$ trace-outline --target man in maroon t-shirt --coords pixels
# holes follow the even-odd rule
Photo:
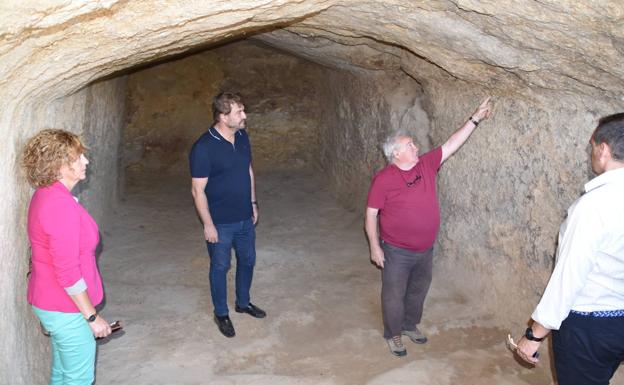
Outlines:
[[[430,285],[432,276],[432,251],[440,223],[439,205],[436,188],[436,177],[441,164],[460,148],[481,121],[488,118],[491,113],[491,103],[488,97],[461,127],[442,145],[419,157],[418,148],[406,132],[395,132],[384,142],[384,152],[390,164],[375,175],[370,186],[367,205],[365,227],[370,246],[371,261],[382,269],[382,307],[384,326],[384,337],[387,341],[392,354],[404,357],[407,353],[400,336],[407,335],[414,343],[424,343],[428,340],[417,328],[422,316],[424,301]],[[377,228],[379,216],[379,233]]]

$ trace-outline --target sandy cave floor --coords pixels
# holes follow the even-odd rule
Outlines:
[[[521,366],[504,347],[505,330],[497,328],[489,315],[480,317],[458,288],[453,287],[435,274],[421,328],[429,337],[427,345],[416,345],[405,339],[409,355],[401,359],[390,355],[382,334],[380,307],[380,272],[370,264],[361,213],[348,211],[337,204],[317,175],[306,172],[283,172],[257,173],[260,220],[257,229],[257,260],[251,301],[268,311],[268,317],[261,321],[233,311],[233,268],[230,273],[229,304],[237,335],[232,339],[222,337],[213,321],[208,280],[209,259],[192,203],[189,180],[163,177],[137,179],[128,186],[125,197],[114,214],[112,230],[103,234],[103,250],[99,262],[108,298],[102,313],[107,320],[121,319],[125,326],[124,334],[98,344],[97,385],[118,384],[228,384],[412,384],[431,385],[470,384],[491,385],[548,384],[552,382],[548,360],[535,370]]]

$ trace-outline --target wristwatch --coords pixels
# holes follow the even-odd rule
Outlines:
[[[91,315],[86,319],[87,321],[87,322],[91,323],[95,321],[98,315],[97,312]]]
[[[539,338],[534,336],[532,329],[530,327],[526,329],[525,334],[525,338],[526,338],[531,341],[534,341],[539,342],[543,341],[545,337]]]

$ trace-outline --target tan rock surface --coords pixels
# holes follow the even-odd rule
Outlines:
[[[155,171],[178,174],[188,169],[188,155],[192,145],[212,124],[213,119],[211,103],[216,93],[227,90],[241,93],[247,106],[247,131],[253,144],[253,155],[254,166],[257,170],[265,168],[295,168],[310,167],[319,162],[315,159],[319,151],[319,117],[322,113],[320,93],[327,71],[314,63],[283,53],[256,41],[245,41],[224,46],[179,60],[151,67],[129,75],[127,123],[124,130],[124,167],[148,171]]]
[[[3,203],[0,207],[0,244],[4,245],[0,262],[0,329],[12,331],[0,336],[0,384],[43,384],[47,362],[46,341],[40,337],[24,300],[27,247],[24,215],[30,192],[17,171],[19,151],[26,138],[47,125],[81,132],[93,150],[93,166],[99,165],[80,195],[106,228],[106,214],[112,210],[121,176],[118,160],[124,102],[125,73],[251,36],[278,48],[328,67],[325,82],[318,87],[324,100],[318,131],[320,147],[317,159],[340,201],[360,211],[369,177],[383,162],[377,145],[386,133],[398,127],[412,129],[423,149],[441,144],[467,117],[481,98],[492,94],[496,105],[494,118],[483,124],[462,150],[444,166],[440,178],[443,223],[438,250],[438,275],[464,288],[471,298],[487,298],[477,306],[481,314],[494,317],[500,326],[521,327],[543,289],[550,270],[557,230],[566,210],[590,175],[586,166],[585,145],[598,117],[623,110],[624,68],[624,4],[620,0],[585,2],[571,0],[521,1],[506,0],[374,1],[339,0],[171,1],[71,1],[49,0],[27,1],[8,0],[0,4],[0,173]],[[528,284],[523,276],[534,277]]]

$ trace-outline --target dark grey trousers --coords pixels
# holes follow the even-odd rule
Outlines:
[[[381,245],[384,252],[385,263],[382,272],[382,307],[384,326],[384,338],[388,339],[401,334],[402,330],[413,331],[421,320],[424,302],[432,280],[432,264],[433,248],[423,253],[414,252],[393,246],[382,241]]]

